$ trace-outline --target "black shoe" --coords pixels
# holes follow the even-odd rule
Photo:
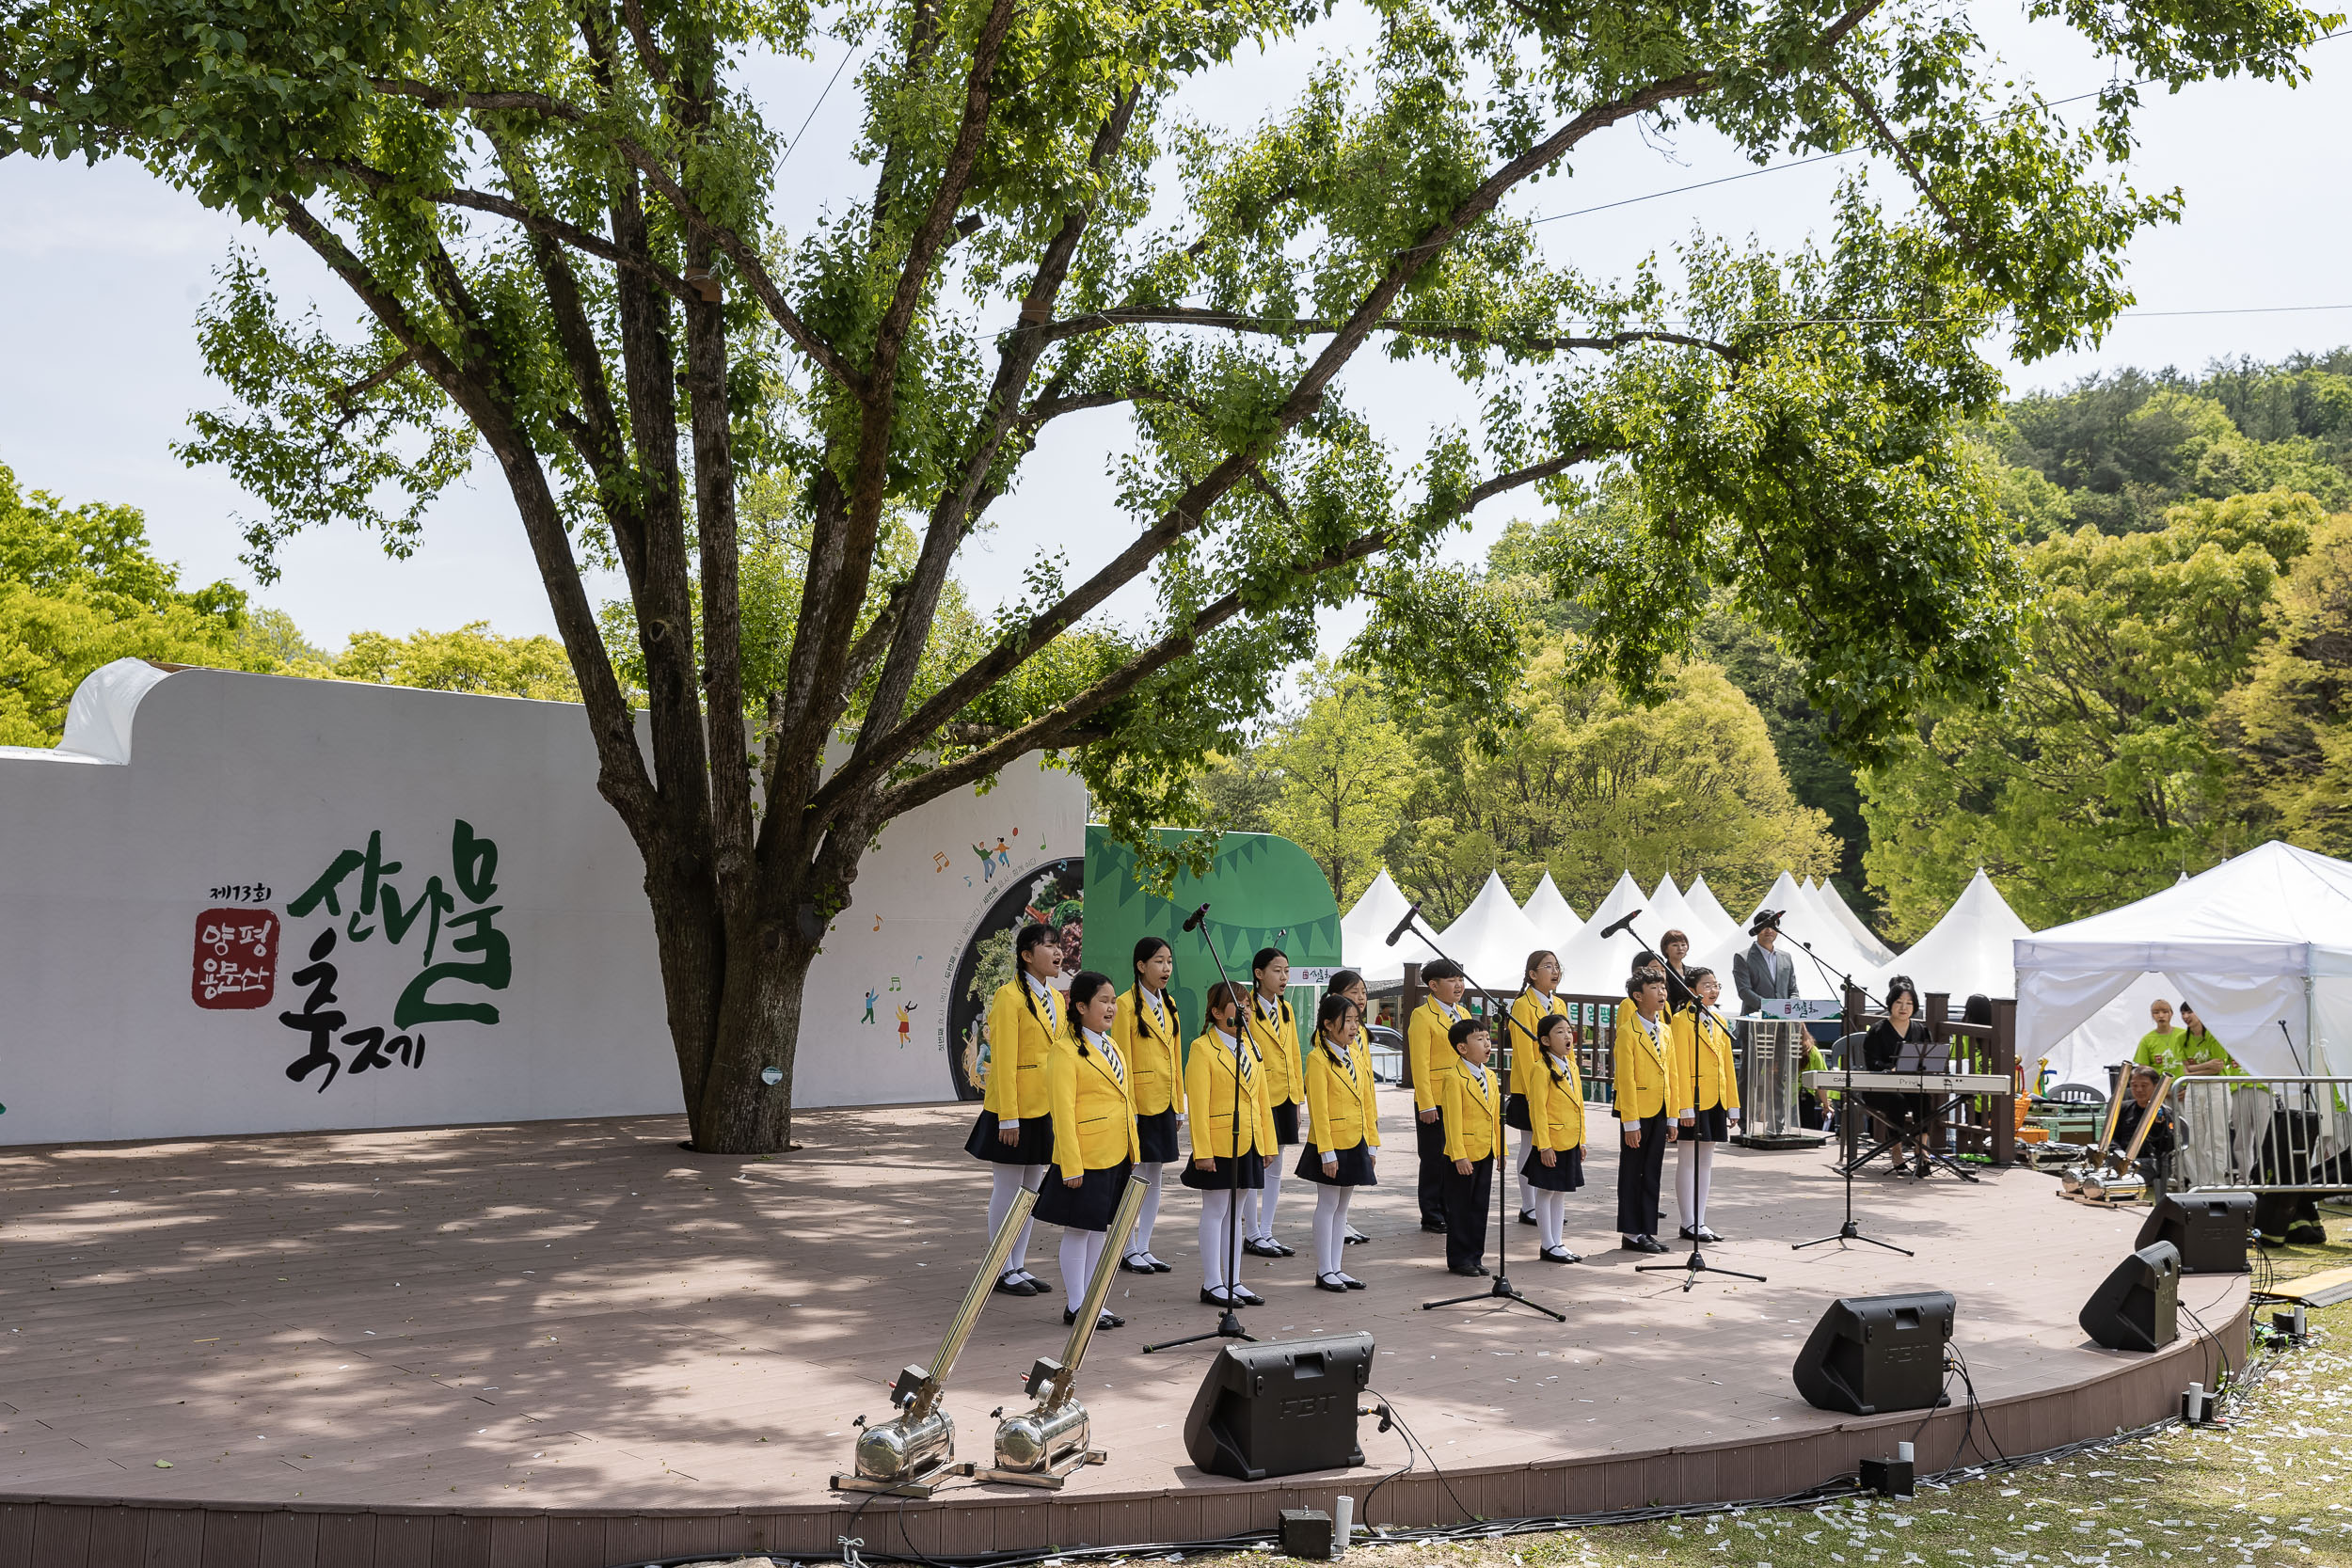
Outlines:
[[[1703,1224],[1696,1227],[1686,1226],[1681,1227],[1678,1234],[1682,1240],[1711,1243],[1721,1242],[1723,1238]]]
[[[1345,1289],[1353,1291],[1368,1290],[1366,1283],[1353,1276],[1343,1273],[1339,1275]]]
[[[1343,1294],[1347,1291],[1347,1286],[1335,1275],[1326,1274],[1317,1276],[1314,1287],[1318,1290]]]
[[[1534,1227],[1538,1223],[1533,1210],[1522,1209],[1518,1213],[1518,1222],[1521,1225]]]
[[[1247,1287],[1236,1286],[1232,1288],[1232,1293],[1240,1305],[1252,1307],[1263,1305],[1265,1299]]]
[[[1096,1326],[1099,1331],[1124,1326],[1124,1320],[1105,1310],[1100,1313]],[[1066,1326],[1074,1323],[1077,1315],[1075,1310],[1065,1307],[1063,1321]]]
[[[1343,1244],[1365,1244],[1370,1243],[1372,1238],[1356,1230],[1351,1226],[1343,1237]]]
[[[1273,1242],[1254,1239],[1243,1243],[1242,1251],[1251,1256],[1265,1258],[1279,1258],[1289,1255],[1289,1250]]]
[[[1651,1236],[1645,1235],[1637,1237],[1621,1238],[1622,1250],[1651,1254],[1661,1254],[1669,1250]]]
[[[2324,1227],[2305,1221],[2288,1227],[2285,1237],[2286,1243],[2292,1245],[2327,1245],[2327,1235]]]
[[[1542,1249],[1538,1255],[1546,1261],[1564,1264],[1581,1261],[1580,1256],[1563,1247]]]
[[[1121,1258],[1119,1266],[1120,1271],[1139,1275],[1151,1275],[1158,1272],[1150,1263],[1141,1261],[1138,1255],[1128,1255]]]
[[[1422,1222],[1421,1227],[1422,1230],[1428,1233],[1442,1234],[1447,1232],[1448,1227],[1441,1220],[1434,1221],[1424,1218]]]
[[[1449,1265],[1450,1273],[1467,1277],[1476,1277],[1483,1276],[1487,1273],[1484,1268],[1474,1265]]]
[[[1295,1255],[1295,1250],[1277,1240],[1269,1240],[1268,1243],[1274,1248],[1277,1255],[1285,1258]]]
[[[1033,1296],[1040,1293],[1040,1287],[1025,1279],[1009,1274],[1000,1277],[993,1287],[994,1292],[1022,1297]]]
[[[1162,1260],[1152,1258],[1150,1263],[1151,1271],[1156,1274],[1164,1274],[1172,1272],[1172,1266]]]
[[[1200,1300],[1203,1304],[1228,1307],[1243,1304],[1238,1296],[1226,1292],[1214,1291],[1205,1286],[1200,1291]]]

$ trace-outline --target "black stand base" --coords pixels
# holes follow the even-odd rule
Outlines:
[[[1634,1272],[1677,1272],[1686,1275],[1680,1289],[1686,1294],[1694,1287],[1701,1274],[1717,1275],[1757,1282],[1766,1282],[1765,1276],[1713,1267],[1707,1261],[1699,1245],[1694,1243],[1692,1251],[1680,1264],[1637,1265]]]
[[[1533,1301],[1512,1285],[1506,1274],[1497,1274],[1486,1291],[1423,1303],[1422,1310],[1433,1310],[1440,1307],[1475,1302],[1502,1300],[1529,1307],[1564,1323],[1566,1320],[1565,1314]]]
[[[1915,1257],[1914,1251],[1863,1234],[1854,1219],[1848,1218],[1835,1234],[1797,1243],[1792,1243],[1792,1250],[1803,1250],[1835,1241],[1840,1243],[1841,1250],[1847,1250],[1846,1243],[1857,1241],[1881,1248],[1897,1252],[1906,1257]]]
[[[1204,1333],[1145,1345],[1141,1349],[1147,1354],[1214,1339],[1232,1338],[1255,1343],[1254,1337],[1247,1333],[1232,1307],[1229,1306],[1224,1308],[1215,1328]]]

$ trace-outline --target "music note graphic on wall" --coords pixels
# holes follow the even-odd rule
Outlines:
[[[878,913],[875,917],[872,931],[879,932],[882,927],[882,921],[881,916]]]

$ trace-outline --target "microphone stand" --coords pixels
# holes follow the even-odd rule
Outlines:
[[[1228,1280],[1218,1320],[1214,1329],[1199,1334],[1142,1346],[1145,1354],[1212,1339],[1232,1338],[1256,1343],[1235,1313],[1239,1250],[1236,1234],[1238,1209],[1238,1164],[1241,1118],[1243,1114],[1240,1052],[1248,1048],[1247,1036],[1241,1029],[1239,1003],[1235,1002],[1234,1107],[1232,1121],[1232,1155],[1228,1164],[1228,1209],[1224,1244]],[[1215,946],[1203,929],[1200,936],[1217,969],[1230,999],[1237,996]],[[1195,918],[1205,916],[1208,906],[1203,904]],[[1212,1018],[1206,1021],[1212,1034],[1216,1029]],[[1248,1005],[1256,1006],[1252,995]]]
[[[1634,1272],[1682,1272],[1685,1276],[1680,1289],[1686,1294],[1695,1286],[1701,1274],[1715,1274],[1764,1283],[1766,1276],[1714,1267],[1705,1259],[1696,1215],[1692,1216],[1692,1247],[1686,1259],[1679,1264],[1636,1265]],[[1689,1000],[1684,1004],[1695,1013],[1702,1006],[1724,1031],[1727,1039],[1733,1037],[1727,1022],[1711,1006],[1702,1003],[1688,983],[1669,968],[1669,996],[1678,983]],[[1694,1017],[1694,1029],[1692,1096],[1695,1102],[1697,1092],[1697,1021]],[[1669,1037],[1668,1052],[1667,1098],[1672,1098],[1673,1046]],[[1647,947],[1629,917],[1626,928]],[[1673,1106],[1666,1107],[1669,1125],[1674,1125]],[[1625,1152],[1621,1142],[1618,1157],[1622,1160]]]
[[[1509,1227],[1507,1200],[1514,1188],[1502,1175],[1507,1164],[1508,1129],[1499,1116],[1496,1124],[1497,1149],[1495,1154],[1498,1238],[1498,1264],[1489,1289],[1486,1291],[1422,1303],[1423,1310],[1484,1300],[1499,1300],[1530,1307],[1565,1324],[1565,1315],[1531,1299],[1510,1283],[1507,1267]],[[1439,957],[1458,966],[1425,931],[1418,934]],[[1476,987],[1491,1013],[1498,1007],[1495,995],[1481,985]],[[1528,1032],[1507,1010],[1503,1010],[1505,1037],[1512,1026]],[[1466,983],[1475,985],[1465,967],[1463,973]]]
[[[1916,1253],[1862,1232],[1853,1214],[1853,1175],[1863,1159],[1842,1159],[1838,1164],[1844,1188],[1844,1217],[1836,1233],[1792,1244],[1792,1250],[1803,1250],[1836,1240],[1843,1252],[1850,1249],[1847,1243],[1856,1241],[1912,1258]],[[1849,1152],[1859,1145],[1854,1130],[1853,1053],[1858,1045],[1852,1045],[1841,1035],[1839,1052],[1844,1081],[1839,1104],[1839,1133],[1841,1144]],[[1844,994],[1851,996],[1861,990],[1850,976],[1836,971],[1817,956],[1808,944],[1798,944],[1825,974],[1837,978]]]

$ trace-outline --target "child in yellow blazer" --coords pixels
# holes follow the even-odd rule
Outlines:
[[[1473,1016],[1453,1023],[1447,1036],[1457,1059],[1455,1069],[1440,1081],[1448,1167],[1442,1190],[1447,1233],[1448,1266],[1456,1275],[1483,1276],[1488,1273],[1482,1261],[1496,1157],[1505,1145],[1500,1076],[1486,1067],[1492,1044],[1486,1022]]]
[[[1160,1206],[1166,1164],[1180,1161],[1179,1121],[1184,1108],[1180,1022],[1168,987],[1174,968],[1169,943],[1157,937],[1144,937],[1134,947],[1132,988],[1120,997],[1110,1034],[1130,1067],[1139,1151],[1138,1169],[1148,1186],[1143,1204],[1120,1262],[1122,1271],[1138,1274],[1172,1272],[1150,1251]]]
[[[1581,1168],[1584,1138],[1582,1085],[1574,1052],[1573,1031],[1565,1014],[1547,1014],[1536,1026],[1537,1046],[1528,1056],[1515,1060],[1514,1080],[1524,1086],[1533,1147],[1520,1166],[1521,1177],[1533,1189],[1542,1259],[1561,1264],[1581,1260],[1563,1244],[1565,1196],[1584,1185]]]
[[[1279,948],[1260,949],[1252,960],[1253,989],[1247,1018],[1248,1037],[1258,1053],[1264,1074],[1264,1092],[1274,1132],[1261,1192],[1244,1196],[1245,1250],[1255,1256],[1273,1258],[1293,1256],[1294,1250],[1274,1238],[1273,1224],[1282,1180],[1279,1148],[1300,1143],[1301,1071],[1304,1040],[1287,997],[1290,963]]]
[[[1266,1151],[1272,1147],[1271,1118],[1264,1102],[1264,1076],[1255,1053],[1240,1036],[1237,1016],[1244,1000],[1238,989],[1220,981],[1207,990],[1207,1030],[1190,1045],[1185,1060],[1184,1083],[1191,1157],[1180,1180],[1203,1196],[1199,1236],[1205,1280],[1200,1296],[1204,1303],[1220,1306],[1262,1304],[1263,1298],[1237,1282],[1240,1235],[1235,1196],[1262,1186]]]
[[[1740,1117],[1731,1037],[1717,1017],[1721,982],[1709,968],[1693,967],[1686,976],[1697,1005],[1681,1009],[1674,1019],[1673,1037],[1677,1092],[1677,1199],[1682,1239],[1711,1243],[1722,1239],[1706,1225],[1713,1147],[1727,1140]]]
[[[1616,1111],[1623,1129],[1618,1160],[1617,1222],[1624,1250],[1657,1254],[1667,1250],[1654,1236],[1659,1221],[1664,1147],[1674,1138],[1674,1124],[1669,1117],[1673,1086],[1668,1021],[1662,1016],[1668,984],[1661,970],[1644,969],[1630,976],[1626,986],[1629,1003],[1617,1008],[1614,1064]]]
[[[1067,1304],[1063,1322],[1073,1323],[1107,1241],[1107,1229],[1138,1152],[1129,1069],[1109,1031],[1117,1007],[1117,992],[1108,975],[1083,970],[1071,982],[1069,1032],[1056,1046],[1049,1066],[1055,1157],[1044,1178],[1034,1217],[1065,1227],[1059,1256]],[[1098,1320],[1099,1328],[1123,1327],[1123,1319],[1104,1309]]]
[[[1518,1144],[1521,1172],[1538,1146],[1534,1134],[1522,1069],[1532,1074],[1539,1066],[1540,1048],[1536,1042],[1539,1020],[1551,1016],[1567,1016],[1568,1004],[1555,994],[1564,971],[1553,952],[1540,949],[1529,954],[1524,969],[1522,992],[1512,1004],[1508,1034],[1511,1068],[1506,1077],[1505,1120],[1521,1133]],[[1518,1178],[1519,1223],[1536,1224],[1535,1188],[1523,1173]]]
[[[983,1107],[966,1142],[967,1152],[993,1166],[989,1211],[989,1236],[993,1237],[1022,1187],[1036,1189],[1053,1154],[1047,1067],[1054,1042],[1066,1033],[1066,1003],[1050,982],[1061,973],[1061,949],[1053,928],[1039,923],[1023,927],[1015,938],[1016,976],[995,991],[988,1015],[989,1067],[983,1089]],[[1045,1293],[1049,1288],[1025,1269],[1027,1250],[1035,1215],[1022,1228],[994,1290],[999,1293],[1025,1296]]]
[[[1451,1164],[1446,1156],[1441,1093],[1443,1081],[1457,1065],[1448,1036],[1453,1024],[1470,1015],[1462,1004],[1468,982],[1461,969],[1450,960],[1441,959],[1424,967],[1422,976],[1430,997],[1409,1016],[1406,1026],[1407,1062],[1415,1097],[1419,1170],[1417,1197],[1422,1230],[1442,1233],[1447,1229],[1441,1195],[1443,1179]]]
[[[1366,1287],[1341,1268],[1349,1202],[1356,1187],[1376,1184],[1373,1150],[1379,1143],[1375,1085],[1366,1056],[1357,1046],[1361,1016],[1356,1004],[1345,995],[1327,994],[1318,1007],[1315,1048],[1303,1066],[1311,1132],[1298,1163],[1297,1175],[1320,1185],[1313,1232],[1317,1288],[1339,1292]]]

